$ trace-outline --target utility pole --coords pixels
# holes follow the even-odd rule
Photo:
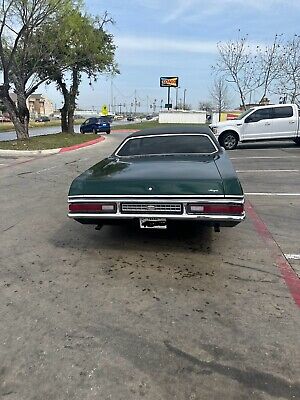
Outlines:
[[[137,104],[137,92],[135,89],[134,96],[134,112],[136,116]]]
[[[184,89],[183,105],[183,110],[185,110],[186,104],[186,93],[187,89]]]
[[[114,105],[113,89],[113,79],[111,75],[111,108],[110,112],[113,113]]]
[[[176,87],[176,91],[175,106],[176,111],[178,108],[178,89],[180,89],[180,87]]]
[[[155,113],[156,109],[156,103],[157,99],[154,99],[153,104],[153,113]]]

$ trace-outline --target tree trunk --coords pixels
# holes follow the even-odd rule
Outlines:
[[[73,68],[72,73],[72,83],[69,92],[69,101],[68,118],[69,128],[68,132],[74,134],[74,117],[76,106],[76,100],[78,93],[79,86],[80,80],[80,76],[79,72],[77,68]]]
[[[68,132],[68,117],[67,119],[68,114],[67,109],[67,104],[65,99],[64,106],[60,109],[61,115],[61,129],[62,133],[67,132]]]
[[[28,138],[29,136],[28,128],[29,126],[30,114],[27,106],[26,99],[27,99],[26,95],[22,90],[18,90],[17,101],[18,114],[18,118],[24,129],[27,133]]]
[[[64,98],[64,104],[60,111],[61,111],[61,118],[62,116],[61,122],[62,132],[66,132],[74,134],[74,117],[76,106],[76,99],[78,94],[78,90],[80,82],[80,74],[77,68],[73,68],[72,73],[72,82],[69,91],[66,84],[63,80],[63,76],[61,75],[57,76],[56,79],[58,86],[61,91]]]
[[[74,131],[74,110],[73,108],[69,108],[68,113],[68,133],[72,134],[76,133]]]
[[[0,97],[9,114],[14,126],[18,140],[22,140],[29,139],[28,126],[28,118],[26,118],[27,112],[29,113],[25,99],[25,106],[26,110],[22,109],[21,114],[9,95],[9,88],[4,85],[0,87]]]

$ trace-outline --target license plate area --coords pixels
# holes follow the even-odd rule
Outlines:
[[[167,227],[167,220],[164,218],[158,218],[150,217],[148,218],[141,218],[139,219],[140,223],[140,228],[145,229],[166,229]]]

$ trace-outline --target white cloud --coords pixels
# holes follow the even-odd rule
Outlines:
[[[133,50],[137,51],[154,52],[164,52],[175,53],[179,52],[184,53],[217,53],[217,42],[207,41],[183,40],[173,39],[152,38],[129,36],[115,37],[115,41],[120,50]]]
[[[226,9],[238,9],[255,10],[258,12],[266,12],[274,9],[274,7],[284,6],[286,8],[300,8],[300,0],[252,0],[248,2],[244,0],[177,0],[177,2],[169,0],[165,0],[164,4],[161,8],[161,13],[163,16],[162,22],[167,23],[175,21],[181,18],[190,20],[194,18],[208,17],[209,16],[220,14]],[[150,2],[146,1],[143,6],[150,8]],[[155,2],[155,8],[157,8],[157,2]]]

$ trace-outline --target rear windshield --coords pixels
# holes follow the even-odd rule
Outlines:
[[[125,142],[117,152],[117,156],[128,156],[151,155],[185,154],[193,154],[197,153],[206,154],[212,154],[218,150],[212,141],[208,136],[199,134],[191,135],[186,134],[180,135],[175,135],[148,136],[132,138]]]

